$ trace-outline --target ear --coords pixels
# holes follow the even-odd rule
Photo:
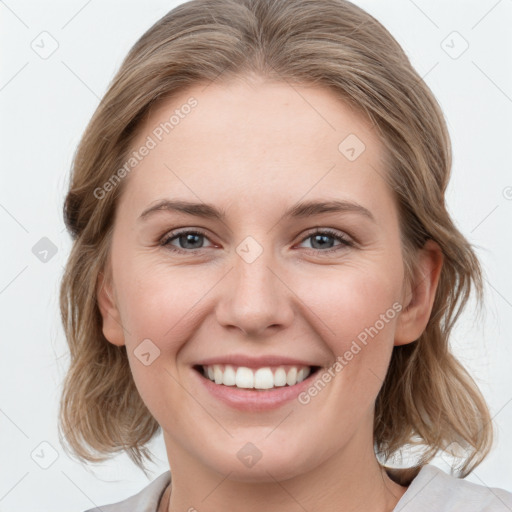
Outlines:
[[[124,333],[118,308],[115,299],[115,294],[113,291],[112,279],[105,276],[104,272],[100,272],[98,276],[97,299],[98,304],[102,318],[102,330],[106,339],[114,345],[121,346],[125,344]]]
[[[418,250],[418,260],[415,274],[406,288],[402,302],[404,306],[397,320],[394,345],[403,345],[417,340],[426,328],[432,309],[443,262],[443,254],[439,245],[434,240],[428,239],[423,248]]]

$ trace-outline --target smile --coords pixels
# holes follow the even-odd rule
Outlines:
[[[202,365],[196,368],[206,378],[218,385],[231,386],[241,389],[269,390],[270,389],[288,386],[293,386],[303,381],[312,373],[316,371],[319,367],[283,365],[273,367],[269,366],[258,368],[251,368],[240,366],[215,364],[213,365]]]

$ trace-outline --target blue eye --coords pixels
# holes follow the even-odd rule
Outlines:
[[[161,241],[161,245],[167,247],[171,250],[181,252],[190,252],[190,250],[199,250],[204,248],[197,246],[201,244],[197,241],[202,238],[206,238],[206,236],[203,232],[195,230],[186,230],[179,232],[171,232]],[[171,245],[171,242],[177,239],[181,247],[177,248],[177,247]],[[188,246],[187,248],[188,243],[192,245],[192,247]]]
[[[161,240],[160,245],[174,252],[185,253],[189,253],[207,248],[203,246],[202,241],[204,239],[209,240],[204,232],[197,230],[183,230],[181,231],[174,231],[169,233]],[[319,229],[309,234],[300,241],[302,243],[311,238],[312,244],[317,246],[310,249],[316,252],[323,253],[328,253],[342,249],[346,247],[351,247],[355,244],[339,232],[329,229]],[[328,239],[338,240],[339,244],[332,247]],[[178,241],[179,246],[173,245],[173,241]]]
[[[313,247],[313,250],[324,247],[318,252],[329,253],[341,249],[345,247],[350,247],[354,245],[353,242],[340,233],[336,231],[329,229],[318,229],[304,238],[303,238],[301,243],[309,239],[313,241],[312,245],[317,245],[317,247]],[[329,245],[329,239],[333,239],[339,241],[339,245],[333,247]],[[327,249],[324,248],[328,245]]]

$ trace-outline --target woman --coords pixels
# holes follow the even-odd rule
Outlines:
[[[345,0],[193,0],[174,9],[147,31],[131,50],[89,124],[77,153],[63,215],[74,242],[62,284],[61,307],[72,359],[61,401],[61,431],[75,455],[94,462],[123,449],[144,470],[143,460],[151,457],[145,446],[161,427],[171,468],[135,496],[100,510],[120,511],[317,510],[385,511],[396,510],[509,510],[512,506],[512,494],[462,481],[487,455],[493,438],[489,411],[476,385],[448,348],[449,333],[473,290],[482,295],[481,269],[471,246],[453,224],[443,200],[451,165],[450,141],[440,107],[393,37],[371,16]],[[385,465],[410,444],[421,448],[414,466],[396,471]],[[454,455],[454,477],[428,463],[439,450]]]

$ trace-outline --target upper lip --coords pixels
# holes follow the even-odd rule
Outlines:
[[[288,365],[295,366],[318,366],[309,361],[302,360],[285,356],[274,355],[260,356],[258,357],[242,355],[230,355],[215,357],[202,360],[195,365],[210,366],[216,364],[227,364],[240,367],[257,368],[272,366]]]

